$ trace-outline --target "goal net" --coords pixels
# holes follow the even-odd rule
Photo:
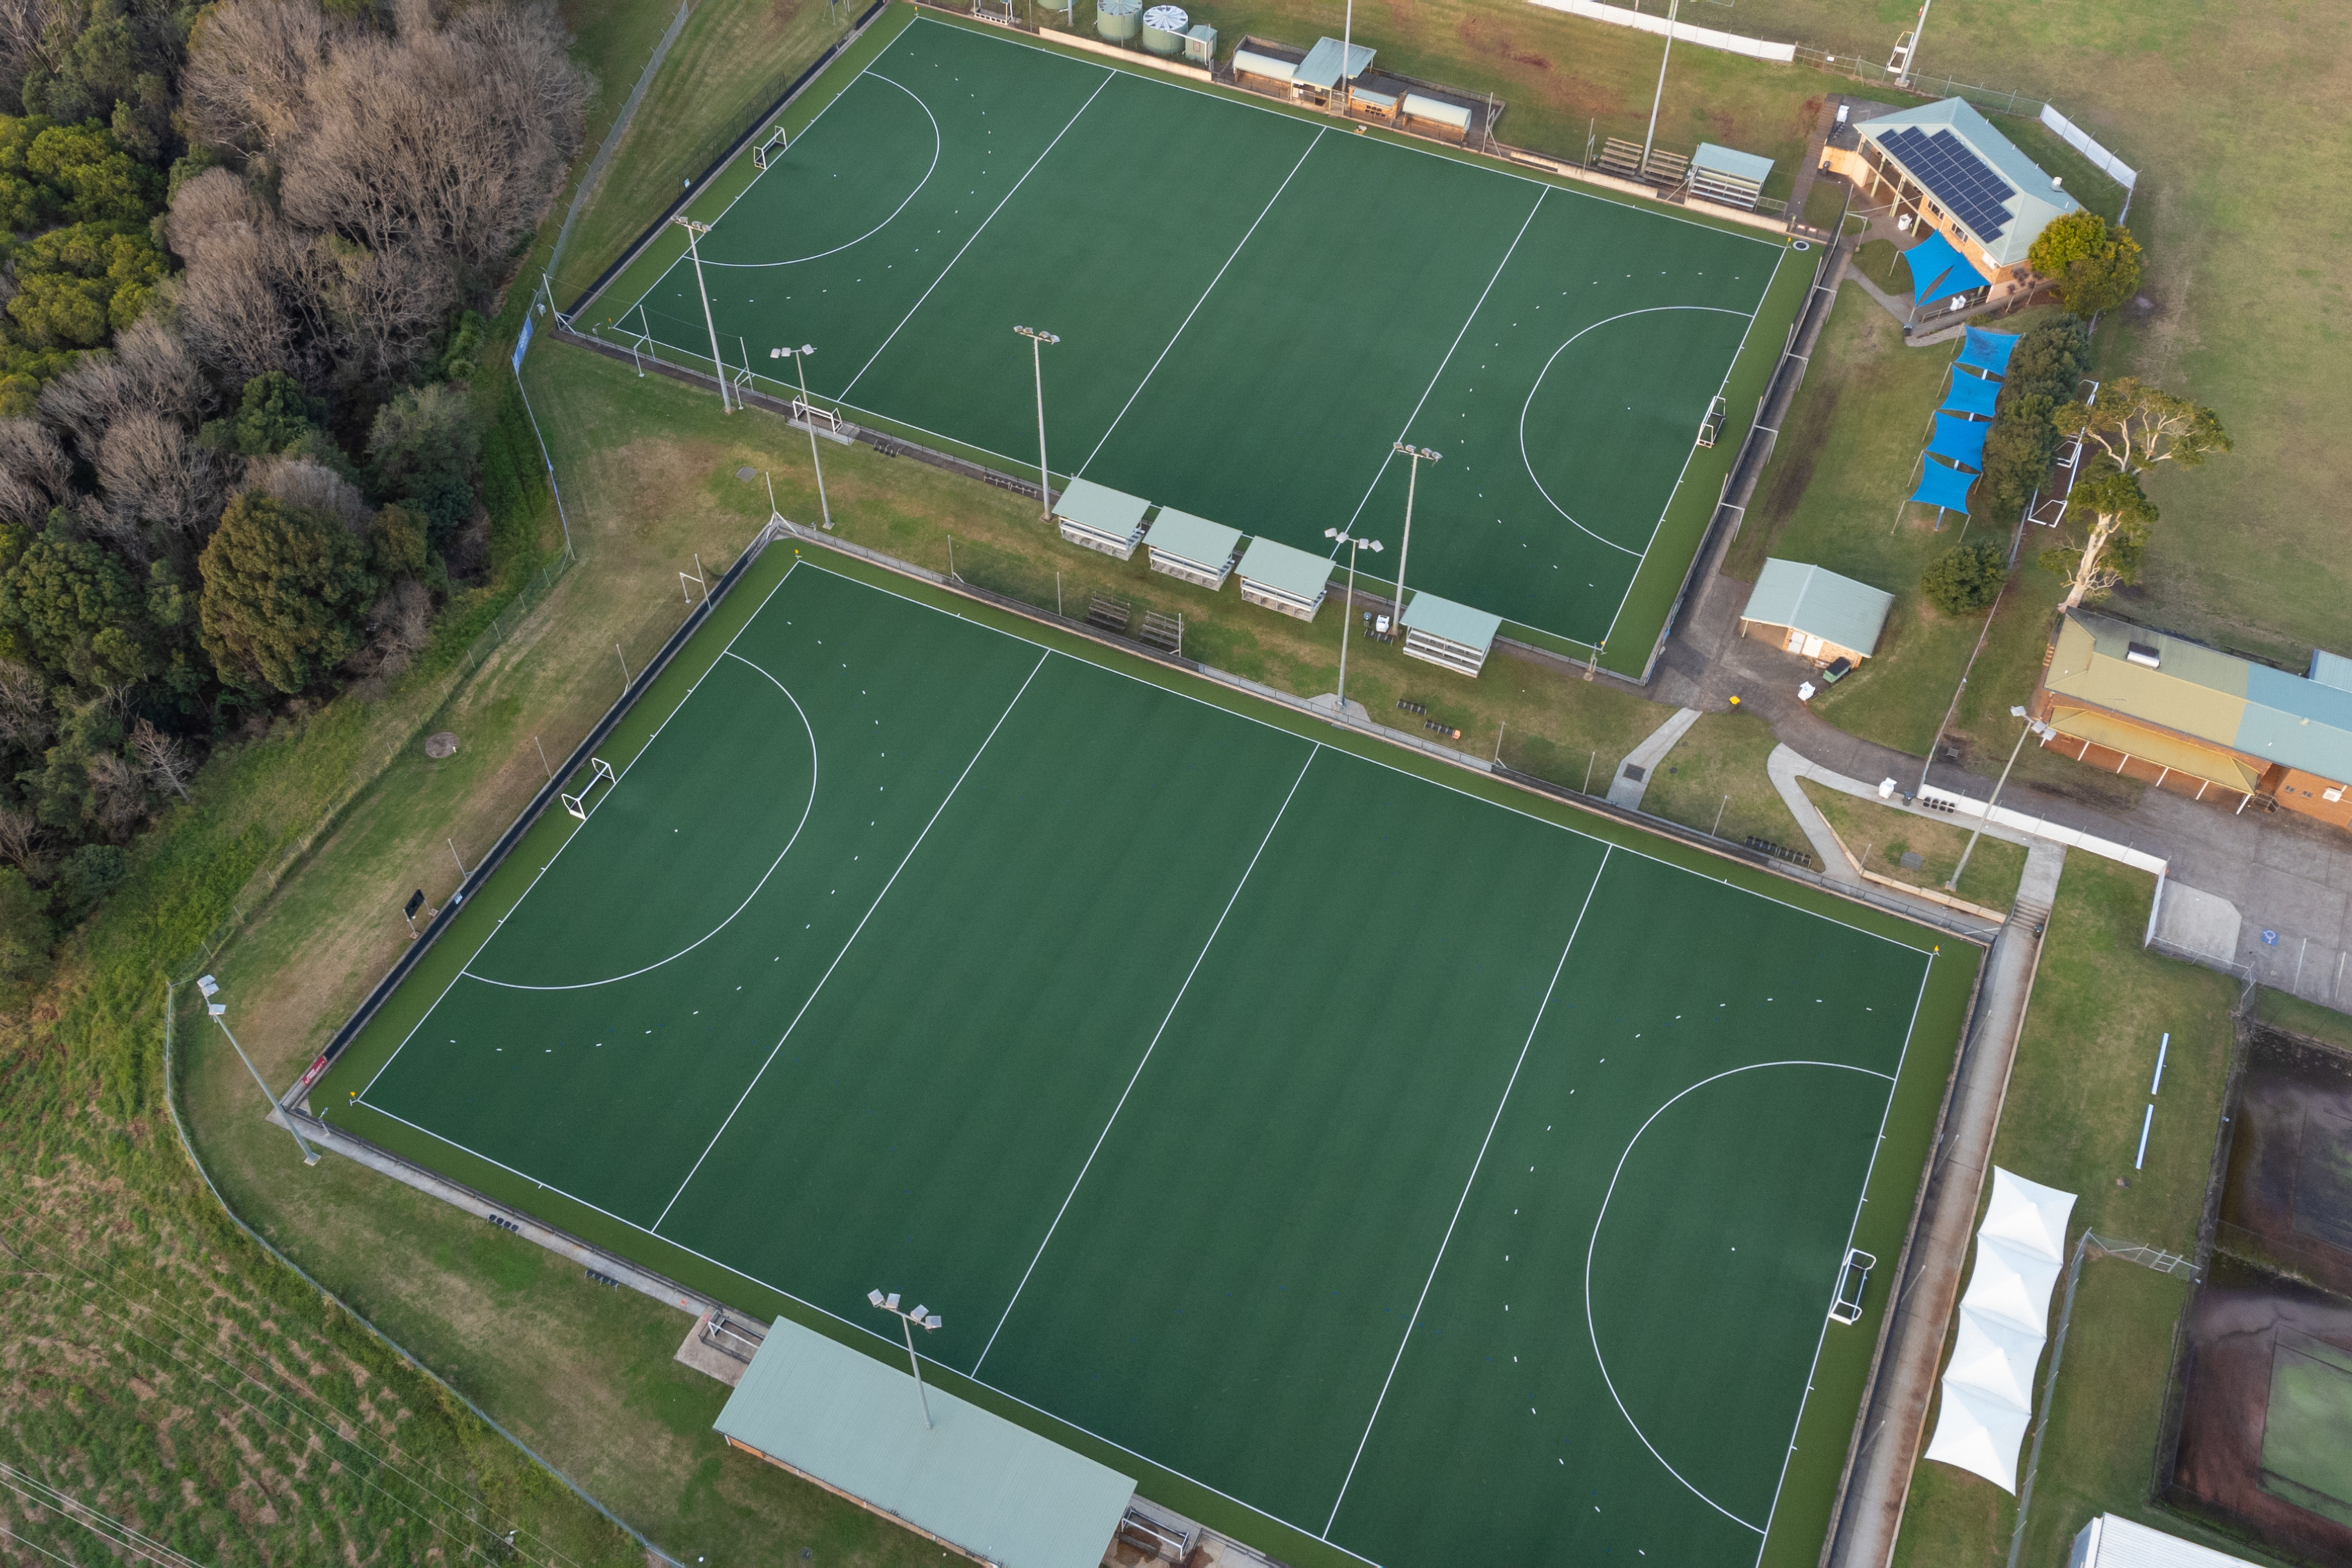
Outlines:
[[[766,140],[754,147],[752,156],[755,169],[763,172],[768,168],[772,158],[782,154],[787,148],[787,136],[784,127],[779,125],[774,127]]]
[[[601,788],[607,788],[616,781],[616,773],[603,758],[591,758],[591,775],[578,795],[560,794],[559,798],[564,808],[576,818],[583,822],[587,819],[593,799]]]

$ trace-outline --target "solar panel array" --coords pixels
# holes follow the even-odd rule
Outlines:
[[[1927,190],[1985,244],[2000,237],[2011,219],[2005,205],[2017,195],[2014,187],[1980,159],[1960,139],[1946,129],[1928,133],[1906,125],[1885,132],[1879,140]]]

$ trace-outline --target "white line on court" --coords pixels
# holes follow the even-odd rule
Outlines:
[[[1891,1117],[1892,1102],[1907,1059],[1908,1048],[1916,1034],[1916,1021],[1927,984],[1933,973],[1934,955],[1930,953],[1923,964],[1922,978],[1911,1017],[1905,1032],[1894,1076],[1865,1170],[1845,1243],[1846,1254],[1849,1258],[1855,1243],[1879,1153],[1883,1151],[1886,1126]],[[1822,1352],[1825,1344],[1829,1321],[1827,1308],[1817,1333],[1816,1348],[1805,1376],[1805,1393],[1800,1396],[1771,1503],[1768,1508],[1763,1540],[1759,1541],[1757,1563],[1759,1568],[1768,1547],[1771,1524],[1777,1514],[1778,1505],[1784,1490],[1788,1470],[1797,1448],[1797,1439],[1813,1386]],[[1892,1295],[1884,1312],[1891,1315],[1895,1301]],[[1834,1301],[1836,1285],[1830,1291]],[[1841,1265],[1839,1284],[1843,1279]]]
[[[1566,340],[1548,357],[1531,386],[1517,422],[1518,444],[1524,468],[1547,503],[1572,526],[1612,549],[1643,559],[1646,555],[1647,544],[1641,551],[1621,544],[1584,525],[1555,500],[1536,475],[1527,449],[1527,415],[1555,361],[1585,334],[1619,321],[1647,314],[1684,311],[1733,315],[1748,320],[1751,330],[1756,312],[1741,312],[1722,307],[1678,304],[1640,308],[1588,323]],[[1688,455],[1666,501],[1669,507],[1692,458]],[[1727,384],[1730,365],[1738,363],[1736,351],[1718,386]],[[1650,539],[1654,542],[1658,524],[1654,524]],[[1695,441],[1690,452],[1697,450]]]
[[[1233,909],[1322,746],[1311,740],[1308,756],[1218,918],[1105,1124],[1016,1288],[971,1371],[976,1376],[1035,1268],[1135,1087]]]
[[[1105,88],[1122,73],[1105,67],[1103,79],[1071,118],[964,242],[947,266],[930,284],[860,370],[844,385],[835,399],[844,398],[885,352],[929,296],[949,275],[995,217],[1049,155]]]
[[[1892,1087],[1896,1081],[1895,1076],[1846,1063],[1813,1060],[1777,1060],[1752,1063],[1717,1073],[1688,1085],[1656,1108],[1636,1131],[1622,1153],[1598,1211],[1584,1270],[1584,1307],[1595,1363],[1613,1402],[1630,1428],[1662,1468],[1694,1495],[1726,1518],[1762,1536],[1766,1534],[1765,1527],[1748,1521],[1715,1501],[1666,1461],[1634,1421],[1615,1389],[1601,1351],[1591,1310],[1591,1271],[1599,1235],[1626,1160],[1650,1126],[1682,1099],[1710,1084],[1743,1073],[1772,1068],[1806,1067],[1856,1072],[1886,1079]]]
[[[954,797],[1052,654],[1045,652],[945,795],[875,900],[811,992],[749,1083],[651,1228],[655,1234],[743,1105],[852,946]]]
[[[809,796],[800,818],[786,844],[738,907],[715,927],[669,956],[625,973],[569,984],[530,984],[496,980],[467,969],[461,973],[478,983],[512,990],[548,992],[588,989],[631,979],[664,965],[695,950],[727,928],[758,895],[796,842],[812,812],[818,782],[818,746],[812,724],[793,693],[772,674],[756,663],[732,652],[731,647],[720,654],[720,659],[733,658],[758,672],[785,696],[801,717],[811,745],[812,774]]]
[[[1327,1542],[1394,1377],[1411,1341],[1412,1331],[1441,1267],[1444,1257],[1476,1180],[1484,1160],[1570,952],[1615,846],[1609,846],[1596,872],[1526,1037],[1426,1278],[1378,1397],[1320,1537]]]
[[[1217,271],[1143,378],[1139,383],[1087,458],[1073,471],[1073,478],[1083,474],[1108,440],[1129,408],[1164,361],[1265,218],[1270,213],[1325,134],[1325,128],[1318,128],[1307,146]]]
[[[1495,286],[1507,268],[1518,244],[1553,187],[1542,186],[1537,200],[1464,322],[1394,440],[1403,441],[1462,342]],[[1370,485],[1342,531],[1350,533],[1395,454],[1392,449],[1383,454]],[[1335,558],[1339,547],[1335,542],[1331,551]]]
[[[401,1042],[369,1078],[357,1098],[363,1098],[401,1053],[418,1029],[427,1022],[459,980],[467,977],[467,966],[486,949],[503,929],[505,922],[519,912],[540,881],[581,835],[576,827],[563,841],[518,897],[515,902],[467,957],[467,962],[453,977],[402,1038]],[[759,617],[776,593],[780,591],[796,565],[789,566],[732,635],[712,661],[711,666],[697,678],[669,713],[665,716],[637,752],[616,773],[605,798],[608,802],[619,790],[637,761],[642,760],[651,750],[669,721],[687,707],[711,668],[716,668],[719,659],[731,650],[735,643]],[[646,693],[641,694],[640,700],[652,690],[649,685]]]
[[[934,148],[929,166],[914,187],[884,221],[856,239],[818,253],[778,261],[735,263],[704,259],[704,267],[751,269],[797,265],[835,255],[861,244],[889,225],[928,184],[936,168],[943,149],[943,137],[935,116],[920,95],[898,81],[869,68],[864,74],[898,88],[916,102],[929,120],[934,136]],[[764,177],[764,171],[753,180]]]

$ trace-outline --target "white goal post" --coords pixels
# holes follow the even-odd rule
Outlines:
[[[756,170],[763,172],[767,169],[772,153],[781,153],[787,150],[788,140],[785,129],[781,123],[773,127],[765,140],[754,147],[751,157]]]
[[[591,806],[591,798],[595,793],[600,783],[608,784],[616,781],[616,773],[603,758],[591,758],[591,777],[578,795],[560,794],[559,798],[564,808],[576,818],[583,822],[587,819]]]

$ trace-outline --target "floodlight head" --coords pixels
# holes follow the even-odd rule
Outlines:
[[[884,1295],[879,1289],[870,1289],[867,1298],[871,1305],[880,1309],[884,1304]]]
[[[908,1315],[914,1321],[919,1324],[923,1321],[927,1314],[927,1309],[919,1303]]]
[[[941,1328],[943,1320],[938,1315],[934,1314],[927,1317],[924,1321],[924,1326],[929,1330],[935,1331]]]
[[[899,1292],[889,1292],[882,1304],[885,1309],[895,1311],[898,1310],[900,1299]]]
[[[224,1016],[226,1010],[225,1005],[215,1003],[208,1005],[208,1014],[216,1018]]]
[[[803,344],[797,351],[800,354],[805,356],[814,354],[816,351],[814,345]]]
[[[785,357],[788,351],[782,348],[770,348],[769,356],[772,360]]]
[[[2010,709],[2010,712],[2012,717],[2022,719],[2027,716],[2027,710],[2024,707],[2013,705]]]
[[[1324,531],[1325,537],[1344,542],[1348,542],[1348,537],[1342,530],[1336,528],[1327,528]]]
[[[206,974],[200,977],[197,983],[200,993],[208,999],[217,994],[221,988],[215,977],[210,974]]]

